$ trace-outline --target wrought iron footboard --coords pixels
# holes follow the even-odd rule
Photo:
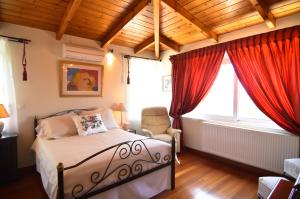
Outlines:
[[[175,138],[172,139],[171,153],[163,156],[158,152],[152,155],[149,150],[145,143],[145,141],[153,138],[148,138],[146,139],[138,140],[130,142],[123,142],[100,151],[96,153],[76,164],[72,166],[64,168],[63,163],[59,163],[57,166],[58,180],[58,186],[57,199],[64,199],[64,171],[72,169],[81,165],[93,158],[106,152],[111,150],[113,154],[107,166],[102,174],[97,171],[92,172],[89,177],[90,178],[91,186],[89,187],[84,187],[84,185],[79,183],[75,185],[72,189],[72,197],[77,199],[86,198],[90,197],[108,190],[153,172],[168,166],[171,166],[171,189],[173,190],[175,187]],[[112,166],[113,161],[116,157],[122,160],[129,158],[131,156],[135,156],[139,155],[143,151],[145,151],[148,158],[138,159],[135,160],[129,164],[128,163],[124,163],[117,166]],[[118,181],[114,183],[98,188],[96,187],[108,178],[113,175],[117,175]],[[152,169],[144,170],[142,163],[148,163],[156,165]]]

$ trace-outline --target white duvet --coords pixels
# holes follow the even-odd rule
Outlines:
[[[43,185],[47,193],[50,198],[56,198],[57,186],[57,173],[56,166],[61,162],[66,167],[71,166],[96,153],[97,152],[116,144],[127,141],[132,141],[146,138],[146,137],[127,132],[120,129],[113,129],[104,133],[100,133],[89,136],[74,136],[53,140],[49,140],[41,138],[36,139],[32,147],[36,154],[36,159],[37,169],[41,174]],[[145,148],[141,142],[142,152],[137,155],[130,154],[128,158],[121,159],[119,155],[121,153],[123,158],[129,154],[129,150],[117,151],[108,170],[106,169],[113,155],[114,149],[106,152],[73,169],[64,172],[64,180],[65,198],[72,198],[72,191],[74,186],[78,184],[83,185],[83,192],[95,185],[91,182],[90,177],[93,172],[99,172],[99,178],[96,179],[97,174],[93,175],[96,181],[103,176],[106,170],[107,174],[111,172],[120,165],[124,165],[122,168],[128,169],[126,165],[134,166],[137,170],[141,168],[138,164],[141,164],[143,171],[153,168],[158,165],[136,160],[141,159],[152,161],[151,158],[159,158],[159,163],[164,163],[163,157],[171,152],[171,145],[157,140],[148,139],[144,141],[151,154],[151,157]],[[150,174],[103,193],[102,198],[133,198],[145,198],[150,197],[168,188],[170,181],[170,168],[168,167]],[[96,185],[95,189],[112,183],[118,181],[119,172],[114,172],[114,175],[111,175],[100,184]],[[120,173],[126,175],[126,170]],[[125,193],[128,197],[120,196]],[[139,151],[133,150],[135,154]],[[161,154],[160,158],[157,153]]]

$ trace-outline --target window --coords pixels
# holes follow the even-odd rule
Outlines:
[[[8,132],[18,132],[18,127],[16,103],[14,84],[14,81],[12,71],[11,55],[8,43],[8,39],[0,38],[0,104],[3,104],[8,112],[9,112],[9,118],[1,119],[5,124],[5,128],[4,130]]]
[[[270,120],[265,114],[258,109],[247,93],[239,81],[238,86],[239,95],[238,108],[239,118],[249,118],[263,120]]]
[[[260,127],[266,129],[282,129],[271,120],[262,112],[258,109],[245,90],[239,81],[235,73],[232,65],[225,60],[226,64],[222,64],[220,70],[214,83],[207,95],[193,111],[185,115],[186,117],[200,118],[208,120],[236,123],[248,126],[253,126],[254,123],[256,127]]]
[[[211,89],[208,94],[205,98],[199,105],[196,112],[199,113],[207,115],[233,116],[233,93],[234,75],[235,77],[234,71],[231,65],[227,64],[226,65],[222,65],[215,81]]]
[[[170,72],[164,71],[164,67],[162,67],[161,62],[152,60],[148,60],[136,58],[130,58],[130,83],[127,87],[127,95],[128,119],[130,123],[133,127],[138,129],[140,126],[141,113],[142,109],[146,107],[157,106],[161,106],[170,107],[171,96],[171,92],[163,92],[162,85],[162,77]]]

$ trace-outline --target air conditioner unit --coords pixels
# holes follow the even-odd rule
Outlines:
[[[63,44],[63,58],[73,59],[86,61],[95,62],[102,62],[104,58],[105,54],[104,49],[100,48],[93,48],[81,46],[79,46],[71,44]]]

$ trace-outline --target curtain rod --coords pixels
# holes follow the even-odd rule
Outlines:
[[[149,58],[136,56],[126,55],[124,55],[124,58],[132,58],[130,57],[135,58],[137,58],[149,60],[161,61],[161,59]]]
[[[16,42],[23,43],[27,44],[32,41],[27,39],[14,37],[4,35],[0,35],[0,37],[8,38],[9,42],[10,41]]]

